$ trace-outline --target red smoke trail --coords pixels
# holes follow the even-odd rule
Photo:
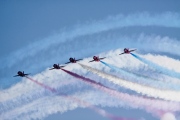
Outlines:
[[[63,93],[60,93],[56,90],[55,89],[48,86],[35,80],[31,78],[26,76],[26,78],[39,85],[45,88],[46,89],[50,90],[50,91],[55,93],[59,93],[59,95],[63,96],[69,99],[77,102],[78,103],[83,104],[83,105],[88,107],[95,111],[99,114],[105,117],[108,117],[109,119],[116,120],[133,120],[135,119],[130,119],[122,118],[118,117],[106,112],[105,110],[101,109],[89,104],[89,103],[86,102],[81,100],[74,97],[71,97]]]
[[[178,111],[180,110],[179,105],[179,104],[175,102],[171,102],[159,100],[149,99],[133,95],[130,95],[126,93],[122,93],[118,91],[111,89],[110,89],[107,87],[102,86],[101,84],[94,81],[88,78],[86,78],[70,71],[63,69],[61,69],[65,72],[91,85],[95,88],[107,93],[118,98],[119,99],[129,103],[132,107],[137,108],[144,108],[146,111],[156,115],[158,110],[171,111]]]
[[[33,78],[31,78],[27,76],[25,77],[37,84],[45,88],[46,89],[50,90],[52,92],[57,92],[55,89],[45,85],[44,84],[32,79]]]
[[[113,89],[110,88],[105,86],[104,85],[100,83],[95,81],[88,78],[86,78],[75,73],[69,71],[62,68],[60,69],[64,71],[69,74],[70,74],[70,75],[80,79],[86,82],[97,85],[103,87],[113,90]]]

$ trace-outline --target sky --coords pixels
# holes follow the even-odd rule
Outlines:
[[[22,102],[13,104],[14,108],[2,107],[0,115],[5,112],[8,116],[13,110],[20,114],[16,119],[24,117],[25,114],[28,119],[35,118],[49,120],[53,119],[57,120],[85,119],[90,120],[94,119],[107,120],[108,118],[100,116],[97,113],[82,106],[73,105],[77,107],[64,108],[64,111],[60,109],[51,110],[54,106],[53,101],[57,102],[59,98],[30,82],[25,82],[28,80],[21,78],[12,78],[19,70],[31,73],[32,77],[46,84],[60,89],[57,81],[59,76],[61,79],[73,80],[74,78],[57,71],[49,72],[48,69],[55,63],[63,64],[68,61],[69,57],[82,58],[86,61],[92,59],[93,55],[107,56],[115,60],[106,60],[114,65],[125,64],[118,66],[137,73],[145,69],[143,73],[149,75],[151,71],[156,78],[160,73],[155,72],[149,68],[143,67],[143,65],[132,58],[124,57],[122,61],[114,56],[120,52],[126,47],[138,49],[137,53],[153,61],[160,65],[163,60],[171,61],[172,60],[174,64],[164,62],[165,66],[179,72],[177,66],[180,54],[175,51],[179,51],[180,29],[180,2],[177,0],[161,0],[157,1],[153,0],[125,0],[94,0],[90,1],[86,0],[62,0],[60,1],[56,0],[52,1],[48,0],[16,0],[12,1],[0,0],[0,38],[1,42],[0,47],[0,61],[1,65],[0,70],[0,90],[1,92],[0,99],[8,99],[3,102],[0,105],[11,102],[16,99]],[[133,108],[132,106],[122,107],[116,98],[110,98],[109,102],[103,104],[104,99],[98,99],[98,94],[106,98],[110,96],[86,85],[82,83],[79,86],[76,84],[60,88],[70,95],[78,97],[87,101],[98,107],[118,116],[146,119],[147,120],[159,120],[159,118],[143,109]],[[115,89],[136,95],[136,93],[118,86],[106,81],[100,77],[84,70],[76,65],[68,65],[66,69],[87,76],[98,81],[102,82],[108,86],[112,85]],[[101,65],[93,64],[88,64],[83,61],[83,63],[92,67],[98,68],[107,72],[118,75],[118,73],[109,70]],[[51,109],[48,111],[39,108],[43,105],[44,100],[50,101],[45,109]],[[24,114],[18,111],[24,108],[28,109],[28,105],[32,107]],[[67,107],[62,105],[67,100],[61,97],[62,101],[56,106]],[[97,96],[94,103],[92,96]],[[38,106],[36,109],[31,106],[35,104]],[[128,65],[129,60],[133,61],[132,64]],[[2,95],[9,92],[4,98]],[[172,80],[166,76],[164,78]],[[110,103],[115,100],[114,104]],[[155,57],[159,57],[157,61]],[[160,58],[161,62],[157,62]],[[29,83],[31,87],[28,88]],[[168,58],[164,57],[165,54]],[[126,63],[121,63],[123,61]],[[128,76],[127,78],[131,80]],[[13,98],[13,93],[15,94]]]

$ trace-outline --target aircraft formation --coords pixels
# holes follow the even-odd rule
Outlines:
[[[99,62],[101,60],[107,58],[105,57],[100,58],[97,56],[93,56],[93,60],[89,61],[90,62]],[[128,48],[124,48],[124,52],[120,53],[119,55],[125,54],[129,54],[137,49],[129,50]],[[84,59],[79,59],[75,60],[77,59],[71,57],[70,59],[69,57],[69,62],[64,63],[66,64],[73,63],[77,63],[75,62],[79,61]],[[18,71],[17,73],[18,74],[13,77],[16,77],[18,76],[23,77],[27,77],[25,76],[29,75],[29,73],[27,74],[25,74],[23,70],[23,73],[22,71]],[[60,69],[66,66],[61,66],[58,64],[54,64],[52,68],[48,69],[51,70],[56,69]]]
[[[132,96],[126,93],[120,92],[115,89],[105,86],[99,82],[95,82],[97,81],[90,79],[92,78],[87,78],[82,75],[82,76],[71,71],[64,69],[65,65],[53,64],[52,68],[48,69],[50,70],[59,69],[74,77],[79,79],[93,86],[93,87],[105,92],[118,98],[124,101],[126,101],[134,104],[134,103],[138,106],[143,107],[146,109],[151,104],[158,102],[159,105],[156,107],[153,106],[152,112],[154,112],[154,108],[156,110],[172,111],[175,112],[180,110],[179,106],[180,104],[176,103],[171,104],[170,102],[172,101],[179,102],[180,100],[179,95],[180,95],[179,91],[171,90],[167,89],[165,90],[161,90],[163,89],[158,87],[162,85],[160,81],[147,86],[141,83],[139,83],[128,81],[124,79],[119,78],[110,74],[105,73],[100,70],[92,68],[88,66],[79,63],[80,66],[85,69],[95,74],[104,78],[107,78],[109,81],[122,87],[124,87],[136,92],[139,93],[143,94],[143,96],[136,96],[132,95]],[[144,59],[137,55],[132,53],[132,52],[136,51],[136,49],[132,49],[124,48],[123,52],[117,55],[129,54],[133,56],[146,64],[150,65],[159,70],[166,75],[173,75],[172,77],[180,78],[180,74],[177,73],[177,76],[175,72],[166,70],[165,71],[165,67],[163,71],[158,65],[151,63],[152,62],[145,59]],[[128,71],[124,71],[117,67],[100,60],[106,59],[108,57],[105,57],[93,56],[92,60],[88,61],[89,63],[92,62],[99,62],[116,71],[128,76],[129,74],[132,78],[136,79],[138,75],[129,73]],[[24,72],[18,71],[17,75],[13,76],[15,77],[19,76],[21,77],[25,77],[30,80],[43,87],[53,92],[57,92],[56,89],[50,87],[33,79],[28,76],[30,74],[25,74]],[[76,62],[80,61],[84,59],[76,59],[71,57],[70,59],[69,57],[69,62],[64,63],[66,64],[73,63],[78,63]],[[175,107],[168,107],[162,108],[162,106],[169,106],[167,105],[171,105]],[[140,76],[144,79],[147,76]],[[167,74],[167,71],[168,71],[169,74]]]

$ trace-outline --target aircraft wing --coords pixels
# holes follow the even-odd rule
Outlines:
[[[21,76],[19,75],[14,75],[16,76],[12,76],[14,77]]]
[[[52,69],[48,69],[51,70],[56,69],[54,68],[50,68]]]
[[[132,52],[136,50],[135,48],[134,50],[130,50],[129,52]]]
[[[92,61],[88,61],[90,62],[94,62],[96,60],[90,60]]]
[[[78,59],[75,61],[79,61],[84,59]]]
[[[124,52],[122,53],[118,55],[126,54]]]
[[[67,64],[72,63],[70,62],[66,62],[68,63],[64,63]]]
[[[24,74],[25,76],[30,74],[29,72],[28,74]]]
[[[101,60],[107,58],[105,57],[101,58],[98,58]]]

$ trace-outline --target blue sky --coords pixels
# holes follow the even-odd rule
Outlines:
[[[124,1],[120,0],[97,0],[99,1],[94,0],[90,1],[86,0],[68,1],[62,0],[60,1],[56,0],[52,1],[48,0],[31,0],[33,1],[20,0],[10,1],[0,0],[0,38],[1,42],[0,61],[2,65],[0,69],[1,86],[1,90],[7,90],[11,88],[15,85],[24,81],[20,78],[12,78],[11,76],[15,75],[18,70],[23,70],[29,72],[33,75],[40,73],[50,67],[55,63],[63,64],[68,60],[70,56],[78,58],[87,58],[100,53],[118,49],[118,48],[131,47],[139,48],[143,54],[151,52],[165,55],[169,55],[175,59],[179,59],[179,53],[170,52],[172,45],[175,50],[179,50],[178,45],[180,37],[179,33],[180,29],[178,21],[176,21],[176,16],[178,16],[180,12],[180,2],[177,0],[161,0],[157,1],[141,0],[133,1],[135,0],[128,0]],[[77,118],[78,119],[85,119],[89,120],[96,119],[106,120],[107,119],[100,116],[92,111],[87,109],[79,108],[62,113],[54,113],[47,116],[44,119],[48,120],[53,119],[60,119],[64,120]],[[140,118],[144,118],[148,120],[158,120],[150,114],[141,110],[110,107],[98,105],[101,107],[111,113],[122,116]],[[151,18],[160,19],[156,16],[169,16],[169,19],[160,20],[154,23],[153,23]],[[136,16],[148,14],[148,18],[138,22]],[[166,42],[170,45],[163,48],[159,45],[158,40],[162,40],[162,45],[166,45]],[[119,27],[116,27],[112,24],[119,21],[123,23],[118,23]],[[128,16],[132,16],[135,15],[135,17],[131,17],[130,21],[128,21]],[[167,42],[168,41],[176,41],[174,42]],[[169,13],[173,15],[166,15]],[[172,22],[170,20],[172,16]],[[172,44],[176,42],[178,44]]]
[[[0,34],[2,43],[1,47],[5,48],[0,53],[1,56],[8,53],[32,42],[36,40],[44,38],[57,32],[61,29],[65,27],[70,27],[79,23],[84,23],[88,21],[95,20],[103,19],[110,15],[124,14],[128,14],[143,11],[147,11],[153,13],[160,13],[168,11],[175,12],[179,12],[180,10],[178,0],[169,1],[163,0],[157,1],[139,0],[135,2],[131,0],[125,1],[121,1],[116,0],[112,2],[111,0],[101,1],[103,0],[93,1],[82,0],[72,1],[56,1],[58,0],[50,1],[47,0],[29,1],[18,0],[14,1],[8,1],[2,0],[0,9],[1,15],[0,22],[1,30]],[[8,47],[3,47],[4,46],[10,46]]]

